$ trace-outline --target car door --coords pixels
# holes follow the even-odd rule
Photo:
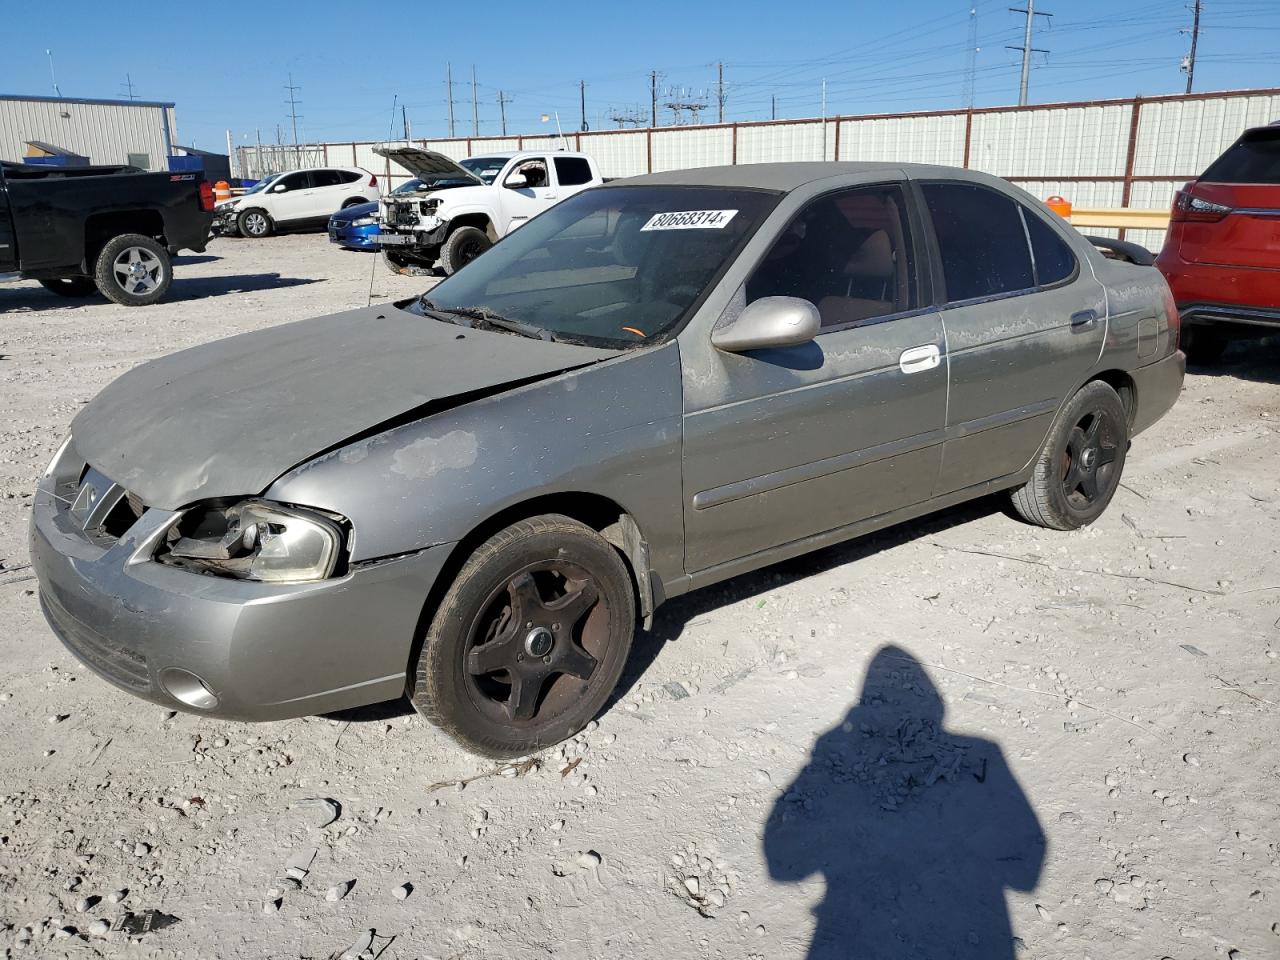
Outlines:
[[[918,184],[937,250],[944,323],[950,363],[950,384],[946,442],[937,494],[945,494],[1020,472],[1037,454],[1059,405],[1077,386],[1100,354],[1106,331],[1106,293],[1067,242],[1067,227],[992,186],[966,181],[933,181]]]
[[[820,335],[804,346],[730,354],[710,348],[683,351],[685,401],[684,479],[687,571],[695,573],[929,499],[937,476],[944,433],[947,387],[944,336],[939,312],[922,304],[916,236],[906,188],[897,182],[832,191],[809,201],[788,224],[735,296],[730,313],[766,295],[799,297],[815,303],[823,320]]]
[[[545,157],[530,157],[522,159],[511,167],[503,178],[503,190],[501,196],[502,209],[506,222],[504,233],[509,233],[556,202],[558,194],[550,166]]]
[[[313,215],[308,212],[312,204],[310,171],[297,171],[283,176],[268,188],[269,202],[268,212],[277,223],[288,223],[304,220]]]
[[[319,169],[311,171],[312,177],[311,195],[309,199],[309,206],[312,211],[308,216],[325,219],[340,209],[349,192],[346,188],[342,171],[331,169]]]

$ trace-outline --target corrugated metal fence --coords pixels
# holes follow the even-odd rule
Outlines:
[[[1280,88],[1113,100],[917,113],[571,133],[560,136],[479,137],[414,141],[456,159],[502,151],[571,148],[593,155],[607,177],[627,177],[655,171],[713,165],[796,160],[854,160],[937,163],[981,170],[1012,180],[1039,198],[1062,195],[1081,207],[1134,207],[1167,209],[1178,186],[1199,174],[1243,129],[1280,119]],[[389,190],[410,175],[372,152],[374,142],[337,142],[302,147],[306,164],[355,165],[377,173]],[[1163,231],[1129,231],[1129,238],[1157,250],[1163,241]],[[254,147],[240,148],[244,170],[260,170]],[[285,152],[262,158],[291,161],[295,147],[273,148]]]

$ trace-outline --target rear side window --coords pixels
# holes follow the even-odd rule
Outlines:
[[[954,302],[1007,294],[1032,289],[1035,283],[1030,251],[1017,203],[1010,198],[981,186],[961,183],[925,183],[921,187],[934,226],[940,250],[947,301]]]
[[[557,177],[561,185],[579,185],[587,183],[593,180],[590,165],[586,159],[577,157],[555,157],[554,161]]]
[[[349,171],[341,170],[337,172],[340,178],[340,183],[354,183],[363,179],[363,175],[354,171]]]
[[[1245,184],[1280,184],[1280,128],[1268,128],[1248,133],[1208,168],[1201,179],[1211,182]]]
[[[1077,264],[1075,256],[1068,244],[1037,214],[1023,206],[1022,211],[1033,253],[1036,283],[1040,286],[1050,286],[1067,279],[1075,272]]]

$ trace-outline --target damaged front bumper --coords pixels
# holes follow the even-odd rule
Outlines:
[[[31,556],[45,617],[69,651],[103,678],[137,696],[171,708],[234,720],[266,721],[323,713],[398,698],[404,692],[410,655],[424,601],[449,552],[446,544],[390,561],[355,565],[342,576],[316,582],[271,584],[205,575],[154,562],[154,549],[180,513],[147,508],[118,539],[85,533],[51,475],[37,489],[30,531]]]

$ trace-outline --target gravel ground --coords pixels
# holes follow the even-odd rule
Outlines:
[[[1217,370],[1193,372],[1175,412],[1135,442],[1118,498],[1094,528],[1068,535],[1016,523],[988,500],[672,601],[638,642],[620,700],[576,740],[521,765],[498,767],[462,753],[399,703],[342,716],[254,726],[173,714],[116,692],[65,654],[41,618],[25,551],[32,488],[78,407],[133,364],[188,345],[366,302],[412,293],[423,281],[391,277],[372,256],[338,251],[317,235],[259,241],[214,241],[206,256],[183,259],[169,301],[146,310],[61,300],[30,283],[0,289],[0,957],[314,957],[377,955],[389,958],[821,957],[1254,958],[1280,956],[1280,690],[1280,571],[1276,547],[1280,523],[1280,343],[1238,345]],[[130,937],[150,909],[152,929]]]

